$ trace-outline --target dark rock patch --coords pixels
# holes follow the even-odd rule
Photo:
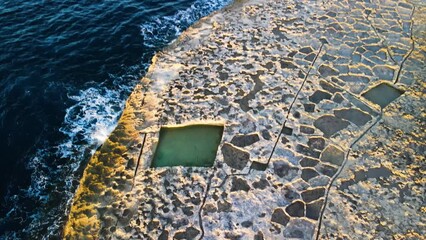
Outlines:
[[[333,98],[332,100],[336,103],[342,103],[345,99],[340,93],[336,93]]]
[[[304,234],[302,230],[296,229],[292,231],[288,234],[288,236],[289,238],[304,239]]]
[[[337,92],[342,92],[342,90],[334,86],[328,82],[323,80],[321,80],[320,83],[320,85],[324,90],[333,94]]]
[[[317,159],[309,157],[304,157],[299,161],[301,162],[299,162],[302,167],[312,167],[316,166],[319,162]]]
[[[315,59],[316,55],[315,53],[310,53],[312,54],[307,55],[304,59],[310,62],[311,62]]]
[[[200,231],[197,229],[193,227],[189,227],[184,231],[179,231],[174,235],[173,239],[184,239],[191,240],[196,238],[196,236],[200,234]]]
[[[296,69],[297,67],[293,62],[289,61],[281,61],[280,64],[281,64],[281,68],[292,69]]]
[[[289,216],[294,217],[303,217],[305,213],[305,203],[299,200],[296,200],[288,206],[287,206],[285,210]]]
[[[299,48],[299,52],[306,54],[312,53],[313,51],[312,47],[308,46],[309,47],[304,47],[300,49]]]
[[[250,167],[250,169],[252,169],[260,171],[264,171],[268,168],[268,164],[267,163],[263,163],[255,161],[253,161]]]
[[[270,186],[269,182],[265,179],[261,179],[258,181],[253,183],[253,187],[257,189],[261,189],[261,190],[265,189],[269,186]]]
[[[245,180],[241,178],[234,177],[232,181],[231,193],[233,191],[244,191],[248,192],[250,189],[250,187],[246,181],[247,180]]]
[[[314,126],[323,132],[325,137],[329,138],[330,137],[334,134],[341,130],[345,128],[349,125],[349,122],[336,117],[331,115],[324,115],[319,118],[314,122]]]
[[[284,177],[285,176],[289,173],[290,170],[297,170],[297,168],[293,167],[292,167],[287,163],[283,161],[276,161],[273,163],[274,173],[280,177]]]
[[[296,147],[296,151],[306,156],[317,158],[319,158],[319,157],[321,153],[318,151],[309,147],[304,145],[298,144]]]
[[[285,188],[285,192],[284,197],[287,199],[292,200],[300,198],[300,194],[297,192],[289,188]]]
[[[217,207],[212,204],[206,204],[203,209],[204,212],[207,213],[212,213],[217,212],[218,208],[217,210]]]
[[[308,146],[312,148],[320,150],[324,149],[325,145],[325,139],[321,137],[310,137],[308,141]]]
[[[339,74],[339,71],[329,66],[325,65],[321,65],[318,70],[320,74],[322,77],[335,76]]]
[[[171,223],[173,224],[171,224],[173,228],[178,229],[189,224],[189,223],[188,219],[184,218],[182,218],[177,220],[176,220]]]
[[[343,163],[345,157],[344,152],[338,148],[334,145],[329,145],[322,153],[320,159],[321,161],[326,162],[332,163],[332,164],[341,166],[340,165]]]
[[[241,223],[241,226],[245,228],[251,228],[249,227],[253,226],[253,222],[249,221],[245,221]]]
[[[315,104],[304,104],[304,110],[307,112],[314,112],[315,110]]]
[[[159,240],[168,240],[169,236],[169,232],[167,230],[163,230],[158,239]]]
[[[335,116],[349,121],[357,125],[358,126],[362,126],[364,125],[372,119],[372,117],[368,114],[358,109],[354,109],[352,108],[350,109],[345,109],[335,110],[334,112]]]
[[[232,138],[231,143],[236,146],[241,147],[245,147],[253,144],[259,141],[260,139],[258,134],[257,133],[253,133],[251,134],[241,135],[237,135]]]
[[[192,216],[194,214],[192,210],[193,210],[193,207],[191,206],[186,206],[188,207],[183,207],[182,210],[184,214],[188,216]]]
[[[241,170],[246,166],[248,161],[249,161],[250,155],[248,152],[241,150],[232,145],[228,143],[224,143],[222,147],[222,153],[224,158],[224,162],[229,166],[232,168],[236,169]]]
[[[312,168],[304,168],[306,169],[302,169],[302,172],[301,177],[304,181],[308,182],[311,179],[317,176],[319,176],[319,173]]]
[[[308,203],[316,200],[324,196],[325,194],[325,188],[321,187],[322,188],[318,188],[310,189],[306,190],[301,193],[302,198],[304,202]]]
[[[306,217],[314,220],[318,220],[319,218],[320,212],[322,207],[324,203],[324,200],[322,199],[319,200],[314,202],[312,202],[306,205]]]
[[[322,164],[317,168],[318,172],[319,172],[330,177],[332,177],[336,174],[337,170],[338,169],[334,167],[329,165]]]
[[[154,221],[150,221],[147,226],[148,231],[153,231],[153,230],[158,228],[160,224],[161,223],[157,220],[152,220]]]
[[[278,209],[275,209],[272,215],[271,220],[272,222],[277,223],[281,225],[286,226],[288,223],[290,219],[290,217],[280,208],[276,208]]]
[[[262,232],[260,231],[258,231],[254,237],[254,240],[264,240],[264,236]]]
[[[303,133],[308,134],[312,134],[316,131],[315,130],[313,127],[305,125],[301,125],[300,128],[300,132]]]
[[[264,129],[266,130],[262,130],[261,133],[262,137],[266,140],[270,140],[271,138],[271,136],[268,130]]]
[[[219,201],[217,205],[218,205],[218,212],[230,212],[232,207],[232,204],[226,201]]]
[[[292,135],[293,131],[293,129],[288,127],[285,127],[285,125],[282,129],[282,133],[286,135]]]
[[[331,99],[332,95],[330,93],[320,90],[316,90],[309,98],[310,101],[318,104],[320,102],[325,99]]]

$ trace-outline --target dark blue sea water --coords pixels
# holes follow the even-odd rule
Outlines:
[[[0,239],[58,239],[69,205],[84,167],[91,155],[114,128],[126,100],[132,89],[145,72],[154,53],[171,42],[187,27],[200,18],[228,4],[232,0],[174,0],[170,1],[152,0],[78,0],[0,0]]]

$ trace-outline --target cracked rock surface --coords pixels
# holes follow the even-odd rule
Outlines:
[[[148,73],[131,95],[111,142],[111,148],[102,147],[86,169],[79,189],[95,189],[100,184],[104,187],[90,195],[81,190],[77,192],[65,231],[65,238],[143,239],[340,239],[385,239],[392,236],[396,239],[419,239],[425,235],[426,211],[424,207],[425,177],[425,117],[426,3],[420,0],[412,1],[385,0],[357,1],[348,0],[300,1],[247,0],[240,1],[200,21],[182,34],[178,41],[156,55]],[[212,168],[179,167],[150,168],[160,126],[212,121],[225,123],[224,133]],[[114,162],[117,157],[121,161],[109,170],[115,178],[102,178],[104,162]],[[387,91],[375,87],[385,83],[399,95],[385,102]],[[365,99],[372,89],[381,93]],[[124,136],[130,139],[125,142],[119,140]]]

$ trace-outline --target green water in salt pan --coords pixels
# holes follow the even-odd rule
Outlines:
[[[162,127],[160,130],[159,142],[152,162],[151,167],[180,166],[211,167],[215,160],[219,144],[220,144],[224,128],[223,126],[201,124],[178,127]]]
[[[386,83],[382,83],[374,87],[362,95],[364,97],[368,100],[374,103],[379,105],[383,108],[385,107],[397,98],[404,93],[404,92]]]

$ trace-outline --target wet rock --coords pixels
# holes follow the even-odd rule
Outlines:
[[[250,167],[252,169],[260,171],[264,171],[268,168],[268,164],[267,163],[263,163],[255,161],[253,161]]]
[[[320,102],[325,99],[331,99],[332,95],[330,93],[320,90],[316,90],[309,98],[310,101],[318,104]]]
[[[158,228],[160,224],[161,223],[157,220],[152,220],[154,221],[150,221],[147,226],[148,231],[153,231],[153,230]]]
[[[285,191],[284,197],[289,200],[292,200],[300,198],[300,194],[297,192],[289,188],[286,188]]]
[[[342,103],[345,99],[340,93],[336,93],[333,98],[332,100],[336,103]]]
[[[301,178],[305,181],[307,182],[311,179],[319,175],[318,172],[317,172],[312,168],[306,168],[302,170]]]
[[[245,228],[250,228],[253,224],[253,222],[249,221],[245,221],[241,223],[241,226]]]
[[[231,193],[233,191],[244,191],[248,192],[250,189],[250,187],[246,181],[247,180],[245,180],[241,178],[234,177],[232,181]]]
[[[254,240],[264,240],[264,236],[262,232],[260,231],[258,231],[254,237]]]
[[[294,69],[298,68],[297,67],[293,62],[289,61],[281,61],[280,64],[281,64],[281,68]]]
[[[304,104],[304,110],[307,112],[314,112],[315,110],[315,104]]]
[[[306,60],[311,62],[315,59],[316,55],[315,53],[312,53],[310,54],[304,58]]]
[[[331,93],[332,94],[336,93],[337,92],[342,92],[342,90],[334,86],[330,83],[326,81],[322,80],[320,82],[320,86],[326,91]]]
[[[271,220],[272,222],[277,223],[281,225],[286,226],[290,219],[290,217],[280,208],[276,208],[278,209],[275,209],[272,215]]]
[[[271,136],[268,130],[262,130],[261,133],[262,137],[266,140],[270,140],[271,138]]]
[[[300,132],[302,133],[309,134],[313,134],[315,131],[315,129],[309,126],[305,125],[301,125],[300,128]]]
[[[312,53],[313,51],[312,47],[308,46],[309,47],[304,47],[300,49],[299,48],[299,52],[306,54]]]
[[[253,183],[253,187],[257,189],[261,189],[261,190],[265,189],[269,186],[270,186],[269,182],[265,179],[261,179],[258,181]]]
[[[305,213],[305,203],[299,200],[296,200],[288,206],[287,206],[285,210],[289,216],[294,217],[303,217]]]
[[[322,153],[320,159],[322,161],[331,163],[335,165],[339,165],[339,166],[343,163],[345,156],[344,152],[338,148],[334,145],[329,145]]]
[[[158,238],[158,240],[168,240],[169,236],[169,232],[167,230],[163,230],[163,231]]]
[[[174,220],[172,224],[171,224],[173,228],[177,229],[181,228],[181,227],[189,224],[189,223],[188,219],[184,218],[179,218],[181,219]]]
[[[303,231],[296,229],[292,231],[288,234],[288,235],[289,238],[293,238],[302,239],[304,238],[304,234]]]
[[[318,70],[319,72],[322,77],[335,76],[339,74],[338,70],[335,69],[329,66],[325,65],[321,65]]]
[[[196,238],[200,233],[201,232],[197,229],[193,227],[189,227],[184,231],[179,231],[174,235],[173,239],[182,239],[191,240]]]
[[[312,167],[316,166],[319,162],[317,159],[309,157],[303,157],[300,161],[300,165],[303,167]]]
[[[205,205],[203,209],[204,212],[208,213],[212,213],[217,212],[218,208],[217,210],[217,207],[210,203],[209,203]]]
[[[232,140],[231,141],[232,144],[239,147],[245,147],[253,144],[259,141],[260,139],[258,134],[256,133],[251,133],[253,134],[239,135],[234,136]]]
[[[352,109],[345,109],[335,110],[334,112],[335,116],[349,121],[357,125],[358,126],[362,126],[364,125],[371,120],[372,120],[372,117],[368,114],[358,109],[354,109],[350,108]]]
[[[310,203],[306,205],[306,217],[314,220],[318,220],[319,218],[320,212],[322,207],[324,203],[324,201],[325,200],[321,199]]]
[[[336,174],[337,170],[338,169],[334,167],[329,165],[322,164],[317,166],[319,167],[317,168],[318,172],[319,172],[330,177],[332,177]]]
[[[288,175],[289,171],[292,170],[297,170],[297,168],[293,167],[292,167],[287,163],[283,161],[276,161],[273,163],[274,173],[280,177],[284,177],[284,176]]]
[[[332,136],[332,135],[345,128],[349,125],[349,122],[336,117],[331,115],[324,115],[319,118],[314,122],[314,126],[321,130],[324,134],[324,136],[328,138]]]
[[[248,152],[241,150],[232,145],[228,143],[224,143],[222,147],[222,153],[224,158],[224,162],[229,166],[232,168],[236,169],[241,170],[246,166],[248,161],[249,161],[250,155]]]
[[[293,131],[293,129],[288,127],[285,127],[285,125],[282,129],[282,133],[288,135],[292,135]]]
[[[218,212],[230,212],[232,207],[232,204],[226,201],[219,201],[217,205],[218,205]]]
[[[325,145],[325,139],[321,137],[310,137],[308,141],[308,146],[312,148],[320,150],[324,149]]]
[[[224,235],[225,239],[230,240],[242,240],[243,235],[242,233],[238,233],[230,231],[226,231]]]
[[[286,137],[282,137],[281,139],[281,143],[285,144],[290,142]]]
[[[187,216],[192,216],[194,214],[192,210],[193,210],[193,207],[191,206],[187,206],[189,207],[183,207],[182,209],[183,213]]]
[[[320,152],[316,150],[304,145],[298,144],[296,147],[296,151],[306,156],[314,157],[315,158],[319,158],[320,154]]]
[[[325,188],[321,187],[322,188],[318,188],[310,189],[306,190],[301,193],[302,198],[304,202],[308,203],[316,200],[324,196],[325,192]]]

